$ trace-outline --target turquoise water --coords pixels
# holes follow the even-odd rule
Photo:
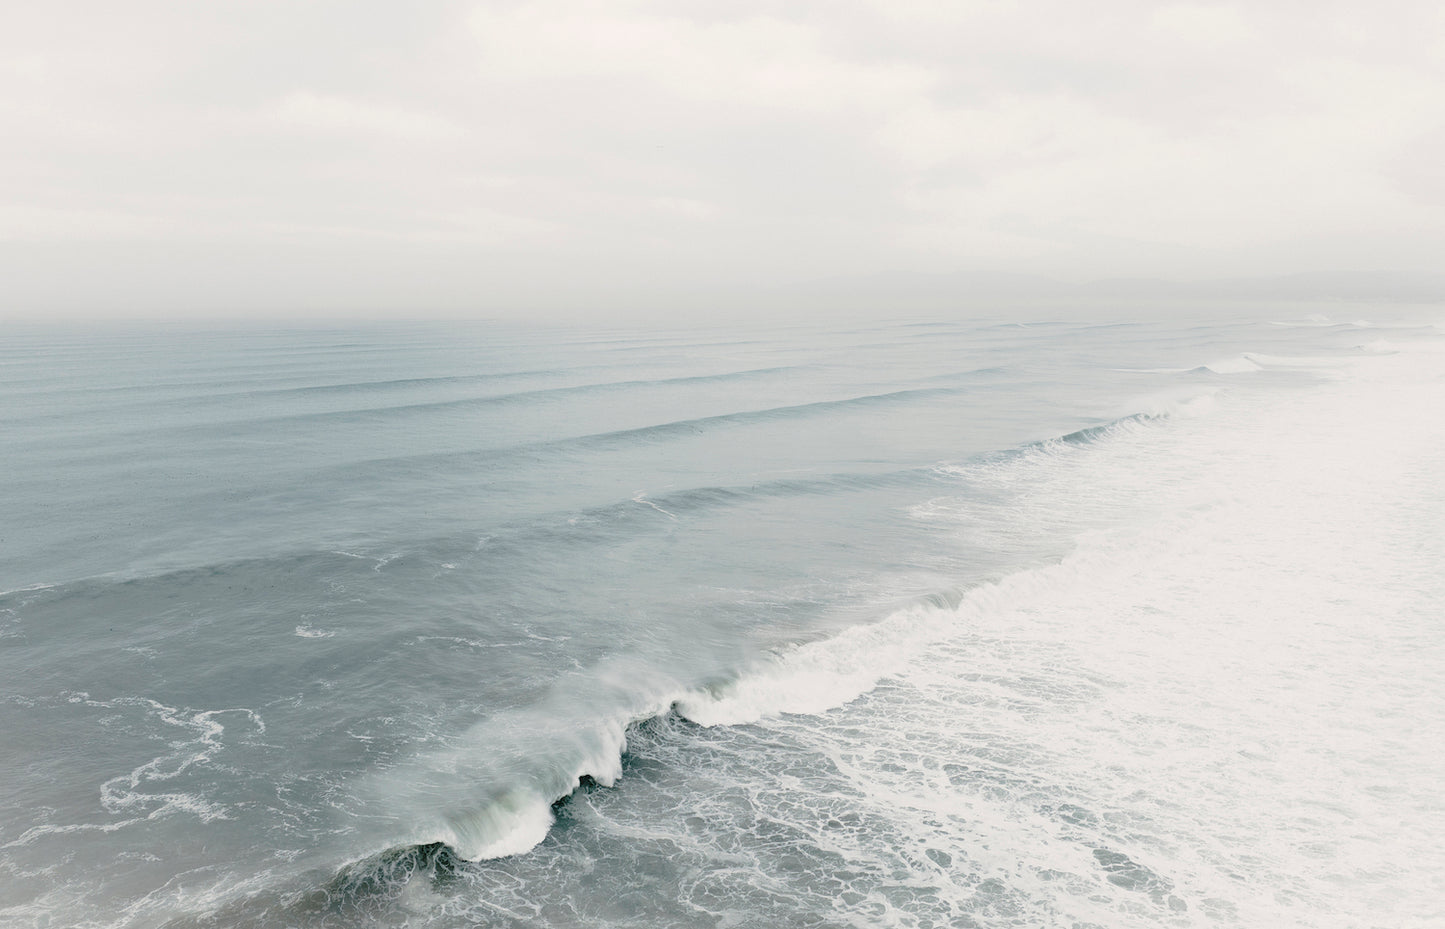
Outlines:
[[[46,926],[1007,926],[1429,925],[1442,919],[1445,750],[1445,570],[1445,341],[1440,310],[1351,308],[1348,319],[1198,311],[1169,318],[936,319],[671,330],[564,329],[476,323],[319,328],[130,327],[12,332],[0,354],[0,681],[0,920]]]

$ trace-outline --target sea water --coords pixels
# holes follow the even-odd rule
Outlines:
[[[695,327],[551,327],[496,323],[38,328],[8,332],[0,358],[0,925],[64,927],[453,927],[1436,926],[1445,913],[1445,310],[1407,307],[1101,309]]]

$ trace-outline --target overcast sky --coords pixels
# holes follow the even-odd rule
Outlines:
[[[1445,229],[1445,3],[1422,2],[914,2],[386,2],[105,2],[6,3],[0,13],[0,315],[407,313],[423,315],[598,307],[873,272],[1026,272],[1070,280],[1135,275],[1182,279],[1340,269],[1437,271]]]

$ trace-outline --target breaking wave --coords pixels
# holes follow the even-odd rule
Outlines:
[[[547,838],[558,806],[580,788],[611,787],[621,777],[630,733],[654,720],[672,719],[703,728],[744,725],[780,715],[816,715],[846,705],[867,693],[971,618],[1014,607],[1041,594],[1077,583],[1083,569],[1074,557],[1024,570],[966,589],[943,589],[911,599],[874,622],[850,626],[827,637],[771,650],[738,672],[694,686],[657,678],[655,672],[620,664],[592,669],[583,679],[562,685],[540,704],[496,715],[476,725],[446,751],[429,754],[372,779],[362,791],[398,820],[415,825],[384,842],[385,855],[418,854],[418,850],[442,846],[461,860],[476,861],[528,853]],[[1056,467],[1059,454],[1085,455],[1102,440],[1136,437],[1156,422],[1198,414],[1213,398],[1206,393],[1064,436],[1016,449],[1011,465]],[[998,461],[935,468],[938,476],[954,479],[999,466]],[[599,719],[592,706],[623,708]]]

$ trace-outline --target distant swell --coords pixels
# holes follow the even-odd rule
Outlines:
[[[462,470],[480,470],[492,465],[510,464],[580,451],[605,451],[624,450],[701,435],[711,430],[793,420],[836,412],[902,403],[914,400],[960,395],[974,389],[962,387],[929,387],[815,402],[734,412],[569,437],[472,450],[376,458],[336,466],[315,472],[317,478],[394,477],[415,470],[431,471],[442,466]]]
[[[726,383],[798,371],[797,367],[779,366],[710,374],[597,382],[508,391],[499,393],[422,402],[359,406],[336,410],[321,410],[266,417],[225,418],[192,428],[211,429],[219,425],[232,427],[236,424],[271,426],[316,422],[385,420],[419,413],[475,409],[651,388],[669,389],[687,385]],[[146,410],[149,415],[172,406],[192,411],[212,403],[234,404],[238,401],[287,401],[308,397],[362,397],[372,394],[445,385],[483,384],[611,367],[609,366],[576,367],[570,371],[527,371],[512,373],[369,381],[196,394],[190,392],[166,401],[134,401],[104,407],[106,415],[133,408]],[[128,391],[161,389],[148,386],[140,388],[122,388]],[[169,392],[180,388],[164,385]]]
[[[690,487],[661,494],[643,494],[579,511],[558,512],[554,524],[533,521],[529,526],[501,525],[489,528],[488,537],[495,545],[555,533],[563,523],[569,534],[592,522],[615,529],[629,520],[655,519],[659,510],[671,515],[695,514],[769,499],[837,494],[926,485],[949,477],[954,465],[866,473],[811,474],[762,480],[747,485]],[[103,595],[118,585],[127,587],[151,581],[189,584],[225,576],[280,570],[294,571],[306,564],[322,573],[345,568],[356,558],[379,562],[378,569],[392,558],[326,549],[215,563],[170,566],[158,571],[31,583],[23,588],[0,592],[0,605],[9,600]],[[913,396],[954,393],[959,388],[930,388],[725,415],[517,448],[495,453],[470,452],[453,455],[423,455],[408,459],[389,459],[386,463],[415,467],[434,466],[438,459],[522,454],[569,443],[607,445],[689,431],[707,424],[725,424],[781,418],[827,407],[888,403]],[[1208,406],[1211,396],[1208,392],[1054,437],[985,456],[991,458],[1007,458],[1060,444],[1084,445],[1154,420],[1193,415]],[[476,537],[414,539],[415,549],[472,551]],[[300,637],[309,635],[304,627],[298,627]],[[342,466],[349,471],[360,466]]]

